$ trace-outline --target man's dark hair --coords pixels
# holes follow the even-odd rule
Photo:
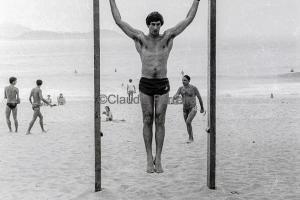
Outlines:
[[[129,79],[129,82],[132,82],[132,79]]]
[[[106,109],[107,107],[108,111],[110,111],[110,107],[109,106],[105,106]]]
[[[43,81],[39,79],[39,80],[36,81],[37,86],[41,86],[43,82]]]
[[[9,80],[10,85],[11,84],[18,79],[15,77],[10,77]]]
[[[158,12],[154,11],[156,12],[152,12],[147,16],[146,21],[147,26],[149,26],[151,22],[155,22],[160,21],[161,23],[161,27],[164,23],[164,21],[162,15]]]
[[[189,77],[191,76],[185,75],[184,76],[189,82],[191,78]]]

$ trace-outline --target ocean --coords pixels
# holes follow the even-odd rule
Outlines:
[[[41,78],[44,82],[42,87],[44,96],[50,94],[55,100],[59,93],[63,93],[67,100],[73,100],[92,99],[94,90],[93,61],[93,40],[83,39],[75,40],[18,40],[0,41],[0,88],[4,88],[8,83],[8,78],[15,75],[18,79],[17,86],[20,90],[21,100],[27,101],[31,88],[35,87],[35,81]],[[275,96],[294,95],[300,95],[300,70],[300,62],[299,45],[291,41],[266,41],[245,40],[241,41],[217,41],[217,95],[225,96],[252,97],[264,96],[269,97],[272,92]],[[121,39],[101,39],[101,93],[106,94],[113,94],[126,95],[126,84],[130,77],[137,88],[141,72],[140,59],[131,40]],[[181,84],[181,71],[191,76],[191,84],[196,85],[204,97],[207,92],[207,42],[185,40],[181,37],[177,42],[176,38],[168,61],[168,76],[170,80],[171,88],[170,95],[174,95]],[[293,68],[295,74],[292,78],[288,75]]]

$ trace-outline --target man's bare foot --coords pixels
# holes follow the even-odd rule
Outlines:
[[[27,131],[26,134],[27,135],[31,134],[31,132]]]
[[[153,156],[151,155],[152,156],[147,156],[147,168],[146,172],[149,173],[154,173],[154,167],[153,160]]]
[[[147,162],[147,168],[146,172],[149,173],[154,173],[155,172],[154,169],[153,161],[149,162]]]
[[[155,166],[155,172],[158,173],[163,173],[164,172],[162,167],[161,162],[157,162],[155,158],[154,162]]]
[[[9,132],[12,132],[12,129],[9,129]]]
[[[189,144],[193,142],[195,140],[191,139],[187,139],[189,140],[185,143]]]
[[[47,133],[49,131],[47,130],[42,130],[42,133]]]

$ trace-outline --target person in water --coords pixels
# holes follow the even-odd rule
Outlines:
[[[190,84],[190,78],[188,75],[184,75],[182,79],[183,86],[180,87],[177,92],[174,96],[173,98],[176,99],[181,95],[182,96],[183,110],[183,114],[185,122],[187,127],[187,131],[189,136],[187,143],[190,143],[194,141],[193,134],[192,125],[192,121],[194,118],[197,112],[196,97],[198,98],[201,109],[200,108],[200,113],[204,113],[204,111],[203,102],[200,94],[198,88]]]

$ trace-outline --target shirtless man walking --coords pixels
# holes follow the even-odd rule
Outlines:
[[[197,88],[197,87],[194,86],[190,84],[190,78],[188,75],[184,75],[182,79],[183,86],[180,87],[174,97],[172,98],[177,99],[180,94],[182,97],[183,107],[183,111],[184,119],[186,124],[189,137],[187,143],[190,143],[194,141],[192,127],[191,123],[195,116],[197,112],[196,100],[196,96],[198,98],[201,109],[200,108],[200,113],[204,113],[203,101]]]
[[[43,116],[40,111],[40,108],[42,104],[41,100],[42,101],[48,105],[50,105],[52,108],[52,104],[43,98],[42,93],[41,86],[43,82],[41,81],[43,80],[37,80],[36,83],[37,87],[33,88],[31,91],[29,98],[30,103],[32,104],[32,108],[34,112],[33,115],[32,121],[30,122],[29,127],[26,133],[27,135],[30,134],[31,134],[30,131],[34,124],[37,118],[38,116],[40,120],[40,124],[42,131],[42,132],[46,132],[43,125]],[[32,100],[33,97],[33,102]]]
[[[5,86],[4,94],[4,98],[7,99],[6,112],[5,110],[7,124],[10,132],[12,132],[10,117],[11,112],[13,115],[14,122],[15,126],[15,132],[18,132],[18,128],[17,111],[17,104],[21,103],[20,102],[19,95],[19,91],[17,87],[15,87],[15,86],[17,82],[17,78],[13,77],[10,77],[9,80],[10,85],[6,87]]]
[[[132,79],[129,79],[129,83],[127,85],[128,102],[129,103],[131,104],[133,100],[133,95],[136,91],[134,84],[132,83]]]
[[[121,16],[114,0],[110,0],[110,4],[113,17],[117,25],[122,29],[124,33],[134,41],[136,49],[140,56],[142,64],[142,73],[139,85],[141,105],[143,114],[143,135],[146,149],[147,159],[147,172],[150,173],[156,172],[161,174],[163,171],[161,160],[161,156],[165,133],[165,117],[169,96],[170,87],[167,75],[167,62],[173,43],[174,38],[184,31],[187,26],[192,22],[196,14],[200,0],[194,0],[190,9],[185,19],[176,25],[176,26],[166,30],[163,34],[160,34],[160,29],[164,22],[162,15],[157,12],[153,12],[148,15],[146,19],[146,23],[149,30],[148,34],[144,34],[143,32],[132,27],[121,19]],[[153,125],[153,121],[155,121],[155,130],[156,152],[155,158],[153,158],[152,151]]]

